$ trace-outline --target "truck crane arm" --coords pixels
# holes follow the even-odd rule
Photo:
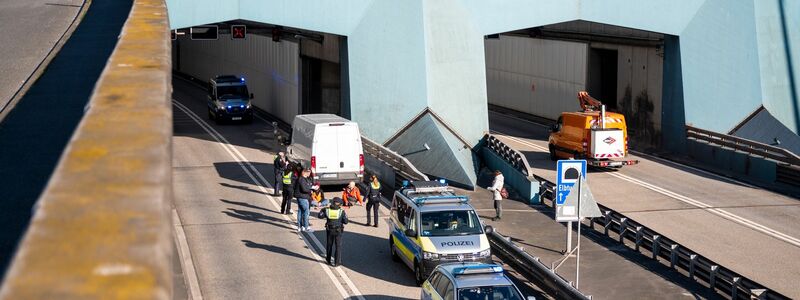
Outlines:
[[[602,105],[600,101],[592,97],[585,91],[580,91],[577,96],[580,106],[583,111],[594,111],[599,110]]]

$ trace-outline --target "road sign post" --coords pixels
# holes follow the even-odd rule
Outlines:
[[[578,220],[578,215],[577,208],[574,204],[570,205],[564,205],[572,187],[581,177],[585,177],[587,164],[585,160],[560,160],[557,162],[556,203],[555,207],[556,211],[556,220],[559,222],[568,222],[567,227],[567,234],[566,245],[564,253],[569,253],[572,249],[572,222]]]
[[[586,160],[558,160],[557,171],[556,212],[556,220],[559,222],[568,222],[567,231],[567,245],[564,252],[565,256],[559,265],[565,260],[574,252],[576,257],[576,275],[575,288],[579,287],[581,227],[581,220],[584,218],[591,218],[603,216],[602,215],[594,198],[590,188],[586,181]],[[577,222],[577,232],[578,238],[576,247],[572,249],[572,222]]]

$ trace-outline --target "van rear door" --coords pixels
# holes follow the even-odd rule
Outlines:
[[[341,126],[335,126],[337,134],[338,152],[339,159],[336,166],[338,172],[357,173],[360,169],[360,156],[363,154],[362,149],[361,138],[358,126],[356,123],[345,123]]]
[[[312,148],[311,155],[315,160],[316,169],[315,173],[321,174],[338,172],[338,152],[337,131],[335,127],[328,126],[327,124],[318,124],[314,134],[314,140]]]

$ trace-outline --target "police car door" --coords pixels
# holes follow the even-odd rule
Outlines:
[[[405,234],[405,230],[411,230],[415,232],[419,235],[416,224],[417,216],[416,218],[417,210],[410,206],[407,206],[407,212],[400,218],[404,228],[402,229],[399,237],[403,246],[406,251],[401,251],[402,255],[401,256],[403,260],[410,268],[414,269],[414,261],[420,254],[421,249],[418,243],[418,238],[413,236],[409,236]]]

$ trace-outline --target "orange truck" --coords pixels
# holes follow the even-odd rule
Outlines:
[[[628,140],[626,123],[623,114],[607,112],[601,102],[589,96],[587,92],[578,92],[578,100],[583,111],[562,113],[557,122],[551,127],[551,131],[548,141],[548,146],[551,159],[567,158],[586,159],[589,166],[621,168],[623,166],[637,164],[639,160],[627,160],[628,150]]]

